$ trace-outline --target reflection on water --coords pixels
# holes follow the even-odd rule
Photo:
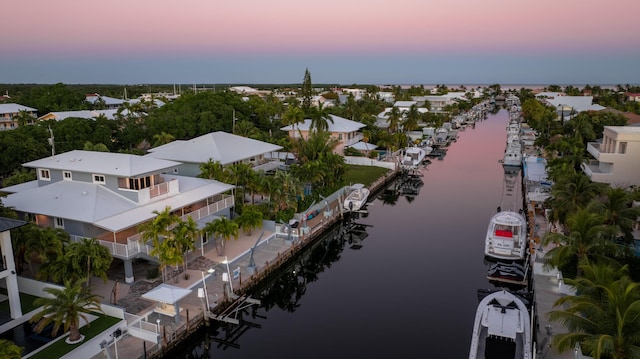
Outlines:
[[[228,327],[215,323],[184,351],[181,357],[249,358],[265,356],[323,358],[352,356],[366,358],[389,356],[395,358],[421,356],[431,358],[467,358],[477,301],[477,289],[493,287],[487,280],[487,267],[484,262],[484,241],[488,223],[513,179],[505,176],[500,161],[503,157],[505,131],[508,120],[507,111],[502,110],[458,134],[460,139],[450,145],[442,161],[433,161],[414,178],[399,178],[371,197],[366,213],[361,213],[351,222],[338,225],[311,249],[295,259],[253,297],[262,299],[262,307],[247,310],[243,315],[247,322],[245,326]],[[351,228],[353,232],[346,234],[345,228]]]

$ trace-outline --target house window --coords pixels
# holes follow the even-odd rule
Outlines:
[[[93,183],[98,184],[104,184],[106,183],[104,175],[94,174],[93,177]]]
[[[339,134],[338,135],[338,139],[341,140],[343,139],[343,134],[341,133]]]
[[[72,173],[69,171],[63,171],[63,179],[66,180],[71,181],[72,179]]]
[[[65,219],[56,217],[54,223],[55,228],[59,228],[64,229],[64,220]]]
[[[624,154],[626,153],[627,143],[628,142],[620,142],[619,147],[619,154]]]
[[[151,187],[151,178],[152,177],[148,176],[147,177],[139,178],[130,178],[129,181],[129,189],[130,189],[138,190],[146,188]]]
[[[40,180],[48,181],[51,181],[50,172],[48,169],[41,169],[39,170]]]

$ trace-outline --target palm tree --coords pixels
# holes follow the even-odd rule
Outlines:
[[[334,123],[333,119],[329,113],[324,107],[324,103],[319,103],[318,108],[312,110],[310,128],[313,129],[315,128],[317,132],[323,132],[327,131],[329,127],[329,123]]]
[[[402,119],[402,114],[399,109],[399,108],[394,106],[388,113],[389,117],[387,118],[389,132],[396,132]]]
[[[553,346],[561,351],[570,350],[579,344],[583,352],[595,359],[623,359],[640,357],[640,338],[638,334],[640,330],[640,284],[631,280],[627,274],[627,266],[617,269],[608,265],[598,265],[583,263],[581,266],[584,276],[575,280],[567,279],[567,283],[575,286],[579,290],[575,296],[565,296],[556,301],[554,306],[564,308],[549,312],[550,320],[562,323],[570,332],[555,334],[553,338]]]
[[[414,130],[418,127],[418,123],[420,119],[421,115],[416,104],[412,104],[409,109],[409,110],[406,115],[406,120],[405,120],[403,125],[403,129],[405,132],[409,132]]]
[[[294,133],[294,138],[296,135],[296,125],[300,123],[304,122],[304,111],[300,108],[294,104],[290,103],[287,109],[283,115],[283,123],[286,125],[291,125]]]
[[[28,124],[32,124],[33,123],[35,119],[28,111],[24,110],[19,110],[18,114],[14,116],[14,118],[13,119],[17,121],[19,127],[24,126]]]
[[[10,340],[4,339],[0,339],[0,357],[7,359],[22,359],[22,353],[24,348],[17,345]]]
[[[244,206],[242,213],[234,219],[238,225],[247,235],[251,235],[253,230],[261,227],[263,219],[262,212],[259,211],[257,207],[253,206]]]
[[[224,182],[227,180],[228,175],[224,166],[218,161],[214,161],[210,158],[207,162],[201,163],[199,167],[200,171],[199,178],[212,179]]]
[[[78,277],[82,277],[83,272],[86,277],[86,282],[88,286],[92,276],[99,276],[106,284],[107,278],[107,272],[113,259],[108,249],[100,244],[95,238],[82,238],[80,242],[73,242],[68,245],[65,250],[65,257],[70,257],[75,272],[79,274]]]
[[[221,243],[216,246],[219,255],[224,255],[225,249],[225,245],[226,241],[232,238],[237,239],[239,235],[238,230],[238,224],[235,222],[224,217],[220,217],[207,223],[203,229],[203,232],[216,238],[221,237]]]
[[[56,262],[59,257],[63,255],[64,246],[69,240],[68,234],[61,229],[47,228],[43,228],[39,230],[31,232],[31,237],[27,239],[25,255],[24,259],[28,262],[32,272],[37,279],[45,280],[49,277],[52,264]],[[36,273],[33,269],[32,262],[33,258],[37,259],[42,265]]]
[[[579,265],[585,262],[591,257],[617,251],[618,246],[607,239],[608,228],[604,224],[604,218],[598,210],[598,206],[596,202],[592,202],[589,206],[579,209],[567,219],[567,223],[568,234],[549,232],[543,239],[543,244],[556,243],[560,245],[547,252],[545,266],[548,268],[554,266],[558,268],[563,269],[575,264]],[[580,267],[576,275],[580,275]]]
[[[139,231],[141,234],[141,239],[146,242],[150,240],[153,247],[149,254],[158,258],[160,262],[160,266],[163,276],[163,282],[165,278],[164,268],[171,263],[175,263],[175,254],[169,244],[165,242],[172,237],[173,233],[170,229],[178,222],[179,217],[171,213],[171,209],[168,205],[162,212],[155,210],[151,212],[157,216],[140,226]]]
[[[576,173],[576,174],[561,178],[553,187],[551,191],[551,198],[550,200],[552,209],[551,216],[551,221],[557,221],[564,223],[568,215],[575,212],[579,207],[584,207],[595,198],[602,191],[602,185],[591,181],[587,176],[582,173]]]
[[[174,141],[175,137],[172,135],[163,131],[159,134],[157,134],[153,136],[153,147],[157,147]]]
[[[251,164],[247,163],[235,163],[229,167],[228,176],[228,180],[235,185],[238,190],[237,193],[241,199],[241,203],[244,203],[245,188],[248,182],[250,182],[253,177],[256,176],[256,172],[253,169]]]
[[[183,266],[184,272],[186,275],[187,265],[187,258],[186,258],[188,251],[195,249],[195,242],[200,232],[195,221],[191,216],[187,216],[187,221],[180,220],[173,229],[173,239],[172,237],[173,244],[182,255],[183,257]]]
[[[633,241],[633,227],[640,213],[640,208],[632,206],[633,199],[631,197],[631,193],[622,188],[608,187],[606,191],[606,197],[602,205],[605,215],[605,224],[614,227],[613,232],[616,236],[622,234],[628,243]]]
[[[61,326],[65,332],[69,331],[68,343],[73,344],[77,343],[83,340],[79,330],[79,323],[82,318],[89,326],[89,321],[87,315],[95,312],[104,313],[100,306],[100,297],[91,293],[89,287],[83,286],[83,278],[75,282],[68,280],[65,281],[65,287],[61,289],[49,287],[42,289],[52,297],[42,297],[35,300],[34,305],[42,307],[42,310],[34,315],[29,321],[36,324],[35,329],[38,333],[53,322],[52,334],[55,335]]]

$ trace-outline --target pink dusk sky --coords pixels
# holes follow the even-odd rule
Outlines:
[[[295,0],[245,1],[197,0],[113,0],[106,2],[75,0],[19,0],[3,5],[1,23],[3,51],[0,69],[0,83],[283,83],[300,83],[306,67],[310,70],[314,83],[549,83],[597,84],[640,83],[640,42],[640,0],[535,0],[328,0],[317,2]]]

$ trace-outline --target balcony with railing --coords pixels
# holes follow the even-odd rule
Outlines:
[[[358,133],[349,139],[345,139],[344,142],[345,146],[349,146],[359,142],[364,138],[362,134],[360,133]]]
[[[127,244],[98,239],[99,243],[108,249],[112,256],[121,259],[130,259],[139,257],[143,255],[151,256],[152,246],[144,242],[140,232],[128,237]],[[234,201],[233,196],[227,195],[222,195],[221,199],[197,210],[186,214],[180,217],[184,221],[189,215],[196,221],[208,216],[213,215],[221,211],[234,205]],[[79,241],[85,237],[74,235],[70,235],[72,241]]]
[[[623,154],[607,152],[603,152],[603,145],[598,142],[588,142],[587,145],[587,152],[591,154],[595,159],[601,162],[615,162],[616,158],[620,158]]]
[[[613,179],[613,167],[611,163],[607,163],[594,160],[589,160],[591,161],[586,161],[581,164],[581,167],[583,171],[592,181],[604,183],[610,183]]]
[[[253,170],[257,172],[262,171],[266,172],[276,170],[281,164],[281,162],[277,160],[273,161],[264,161],[266,162],[260,164],[253,167]]]
[[[138,190],[138,204],[144,204],[149,202],[160,198],[179,194],[179,181],[176,179],[174,179],[169,181],[160,183],[150,187]]]

